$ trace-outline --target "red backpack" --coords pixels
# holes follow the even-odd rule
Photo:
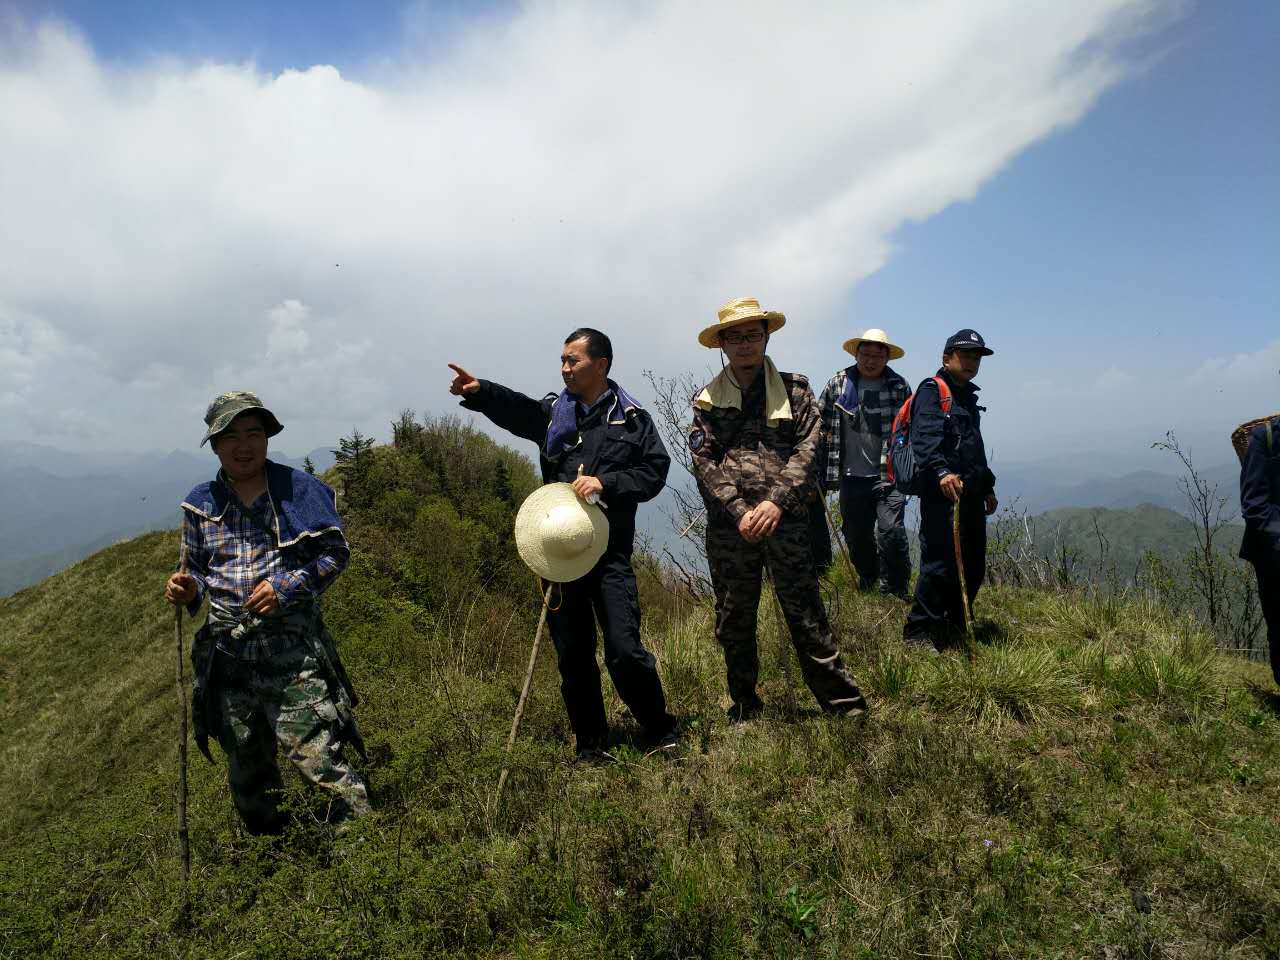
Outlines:
[[[886,468],[887,478],[902,494],[919,496],[920,492],[914,455],[910,438],[912,407],[916,394],[912,394],[905,401],[893,419]],[[952,409],[953,397],[948,384],[940,377],[931,377],[938,389],[941,408],[945,418],[949,417]]]

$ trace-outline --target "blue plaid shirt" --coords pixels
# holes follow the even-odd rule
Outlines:
[[[303,601],[315,600],[337,577],[349,562],[350,550],[344,535],[339,530],[329,530],[314,536],[304,536],[283,550],[276,545],[274,512],[269,495],[265,493],[247,508],[234,498],[219,521],[207,519],[187,510],[183,510],[182,545],[187,571],[196,581],[197,595],[188,610],[194,615],[205,598],[233,614],[240,613],[246,600],[260,581],[268,580],[276,592],[282,614]]]
[[[831,490],[840,489],[844,453],[842,419],[848,415],[836,405],[845,388],[850,367],[837,372],[824,389],[819,400],[821,419],[821,438],[817,459],[817,477],[821,489]],[[880,406],[874,410],[883,425],[881,456],[881,482],[887,482],[888,448],[893,419],[912,392],[909,383],[887,365],[882,373],[880,391]]]

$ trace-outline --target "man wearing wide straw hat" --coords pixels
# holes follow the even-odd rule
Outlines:
[[[731,718],[747,719],[763,709],[758,693],[757,615],[763,568],[767,566],[796,648],[805,681],[825,711],[851,715],[865,714],[866,702],[840,659],[818,588],[818,578],[810,546],[807,504],[816,492],[814,466],[821,425],[816,400],[804,375],[779,372],[766,354],[770,334],[785,325],[783,313],[763,310],[755,299],[744,298],[728,302],[718,311],[718,320],[698,334],[700,345],[724,351],[729,363],[693,400],[694,416],[689,442],[696,479],[708,513],[706,544],[716,604],[716,634],[725,654]]]
[[[228,779],[235,805],[249,833],[280,833],[287,821],[278,804],[282,781],[276,757],[278,745],[305,779],[331,797],[329,821],[340,824],[370,810],[365,783],[342,754],[348,744],[363,754],[363,744],[352,712],[357,698],[320,613],[318,598],[337,578],[351,557],[332,489],[307,473],[266,460],[268,440],[284,428],[254,394],[237,390],[215,397],[204,418],[208,429],[201,443],[210,442],[221,466],[215,479],[194,488],[183,501],[182,562],[165,587],[165,598],[195,614],[206,597],[210,600],[208,617],[193,641],[193,720],[196,743],[208,758],[207,737],[214,734],[228,759]]]
[[[630,394],[609,377],[613,356],[610,339],[598,330],[582,327],[568,334],[559,357],[564,390],[536,400],[496,383],[475,378],[460,366],[449,364],[455,373],[450,389],[464,408],[478,411],[503,428],[538,445],[544,483],[569,482],[580,498],[607,507],[608,533],[606,549],[581,571],[570,569],[548,579],[569,581],[553,594],[547,619],[558,656],[562,693],[580,759],[598,760],[610,741],[595,653],[597,619],[603,634],[604,662],[619,694],[652,742],[668,739],[674,732],[654,658],[641,644],[638,592],[631,560],[637,506],[655,497],[663,488],[671,461],[651,419]],[[551,521],[549,556],[555,554],[573,565],[589,554],[591,524],[563,509]]]
[[[826,385],[819,400],[822,420],[822,433],[817,468],[819,481],[826,490],[839,490],[843,535],[859,577],[859,587],[865,591],[879,586],[880,591],[906,600],[910,573],[910,556],[904,520],[906,500],[887,477],[888,443],[894,416],[912,391],[906,380],[886,364],[905,355],[905,350],[889,341],[886,332],[874,328],[846,341],[842,347],[856,358],[856,363],[838,372]]]

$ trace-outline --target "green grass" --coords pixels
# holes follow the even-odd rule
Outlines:
[[[902,605],[851,593],[838,569],[828,587],[842,647],[873,705],[864,727],[818,714],[766,596],[761,615],[764,717],[740,727],[727,723],[722,661],[706,607],[672,597],[650,574],[642,577],[646,641],[657,655],[673,707],[692,723],[677,750],[647,753],[606,682],[620,739],[612,767],[573,766],[550,648],[542,656],[502,807],[490,803],[537,613],[534,586],[519,575],[496,589],[458,590],[445,571],[411,567],[388,526],[357,536],[368,518],[353,519],[357,559],[327,602],[330,621],[364,701],[359,713],[370,751],[376,813],[339,841],[314,819],[307,794],[295,789],[296,828],[277,846],[241,834],[218,765],[191,759],[192,909],[184,920],[173,818],[175,747],[172,616],[158,595],[177,548],[174,534],[154,534],[109,549],[36,587],[0,601],[0,715],[5,772],[0,791],[0,957],[974,957],[1275,957],[1280,955],[1280,707],[1260,666],[1217,655],[1193,627],[1136,602],[1074,611],[1072,599],[1000,588],[982,593],[977,612],[988,622],[975,664],[959,654],[933,658],[901,645]]]

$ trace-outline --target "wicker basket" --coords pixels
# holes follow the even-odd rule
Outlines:
[[[1240,425],[1231,432],[1231,442],[1239,459],[1243,462],[1252,429],[1279,417],[1280,414],[1273,414],[1269,416],[1256,418]],[[1280,440],[1279,435],[1276,440]]]

